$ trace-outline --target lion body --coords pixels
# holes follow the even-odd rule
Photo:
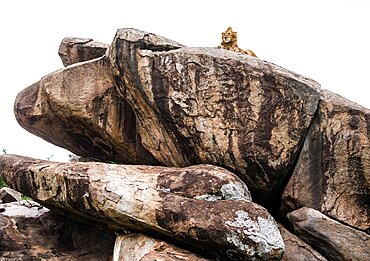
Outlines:
[[[252,56],[257,57],[255,53],[253,51],[246,49],[248,50],[244,50],[238,47],[237,40],[237,32],[234,31],[233,32],[231,27],[229,27],[226,31],[222,33],[222,38],[221,47],[224,49],[240,53],[245,54]]]

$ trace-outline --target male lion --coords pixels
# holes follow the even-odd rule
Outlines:
[[[248,50],[243,50],[237,46],[237,32],[232,31],[232,29],[230,26],[226,31],[222,33],[222,38],[221,47],[224,49],[229,50],[240,53],[245,54],[247,54],[251,56],[257,57],[255,53],[253,51],[246,49]]]

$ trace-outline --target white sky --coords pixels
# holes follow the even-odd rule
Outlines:
[[[370,86],[369,82],[370,70],[370,0],[313,0],[309,1],[293,0],[263,0],[245,1],[227,0],[221,1],[189,0],[185,1],[143,0],[120,1],[48,0],[13,0],[0,2],[0,20],[1,32],[0,49],[1,53],[0,66],[1,71],[0,84],[0,150],[5,147],[11,153],[45,159],[53,155],[52,160],[68,161],[68,152],[58,148],[27,132],[18,125],[13,115],[13,105],[15,97],[21,90],[35,82],[45,75],[63,66],[57,53],[61,39],[68,36],[87,37],[110,44],[118,28],[131,27],[161,35],[189,46],[215,47],[219,45],[221,33],[230,25],[238,32],[239,46],[244,49],[251,49],[262,59],[269,61],[318,81],[322,86],[370,109]]]

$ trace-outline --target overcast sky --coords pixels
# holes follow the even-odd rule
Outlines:
[[[231,25],[238,34],[240,48],[253,50],[261,59],[269,61],[318,81],[323,88],[337,93],[370,109],[370,65],[370,0],[316,0],[306,1],[294,0],[216,1],[193,0],[181,1],[146,0],[116,1],[47,0],[22,1],[13,0],[0,2],[0,18],[1,32],[0,49],[1,53],[0,66],[1,70],[0,119],[0,149],[6,148],[8,153],[61,161],[68,161],[68,152],[50,144],[22,129],[16,122],[13,112],[14,99],[21,90],[35,82],[45,75],[63,67],[57,52],[61,40],[66,36],[87,37],[110,44],[117,29],[127,27],[140,29],[170,38],[188,46],[216,47],[220,44],[221,32]]]

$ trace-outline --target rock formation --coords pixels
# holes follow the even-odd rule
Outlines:
[[[284,254],[281,260],[284,261],[308,261],[306,260],[315,261],[326,261],[327,259],[325,258],[319,253],[313,249],[313,248],[298,237],[291,233],[281,225],[279,225],[279,229],[284,241],[285,245],[285,249]]]
[[[252,202],[247,188],[239,178],[224,169],[207,165],[183,168],[174,168],[134,165],[115,165],[103,163],[55,163],[18,156],[2,155],[0,159],[0,173],[8,184],[18,190],[22,191],[47,207],[60,209],[66,212],[108,224],[111,228],[118,231],[123,228],[142,232],[158,233],[184,245],[188,244],[203,252],[227,257],[235,260],[256,259],[279,259],[283,252],[284,245],[275,221],[266,210]]]
[[[20,125],[34,134],[54,144],[65,148],[80,156],[88,156],[106,161],[122,162],[136,164],[157,164],[156,160],[141,145],[135,131],[135,116],[124,100],[118,94],[115,82],[108,63],[105,58],[98,59],[49,74],[40,81],[22,91],[15,100],[15,114]]]
[[[365,261],[369,260],[370,254],[370,237],[368,234],[344,225],[328,217],[316,210],[305,207],[288,214],[288,217],[294,226],[294,228],[298,233],[302,239],[316,248],[320,251],[330,260],[348,260]]]
[[[118,233],[113,260],[179,260],[321,260],[368,260],[370,176],[370,111],[329,91],[321,90],[317,82],[260,59],[217,48],[191,48],[163,37],[133,29],[118,29],[111,46],[90,39],[64,38],[60,46],[59,53],[65,67],[44,77],[18,94],[14,107],[16,118],[20,125],[32,133],[54,144],[72,151],[85,162],[56,163],[12,155],[0,155],[0,174],[10,186],[29,196],[55,213],[60,213],[94,228],[106,229],[108,234]],[[278,228],[272,215],[285,225]],[[345,240],[339,237],[340,233],[346,233]]]
[[[89,38],[75,38],[67,37],[62,40],[60,45],[58,53],[65,67],[75,63],[91,60],[103,56],[106,52],[108,48],[108,44],[101,43]]]
[[[15,104],[16,117],[20,124],[29,131],[57,145],[70,150],[76,154],[119,163],[158,164],[169,166],[185,166],[203,163],[223,166],[239,175],[259,198],[274,198],[289,169],[292,165],[317,107],[320,86],[314,81],[258,59],[215,48],[186,48],[175,42],[162,37],[136,30],[123,29],[118,31],[109,50],[108,56],[75,65],[51,74],[19,94]],[[61,129],[57,133],[50,129]]]
[[[315,120],[309,130],[301,153],[293,174],[283,196],[283,211],[288,212],[303,207],[313,208],[335,219],[368,232],[370,232],[370,110],[364,108],[339,96],[328,91],[323,91]]]
[[[55,213],[50,212],[49,210],[39,205],[35,202],[23,200],[19,202],[13,202],[0,205],[4,210],[0,215],[0,225],[1,229],[0,238],[0,260],[32,261],[37,260],[58,260],[107,261],[112,260],[113,253],[114,235],[99,230],[93,227],[77,222],[73,221]]]

